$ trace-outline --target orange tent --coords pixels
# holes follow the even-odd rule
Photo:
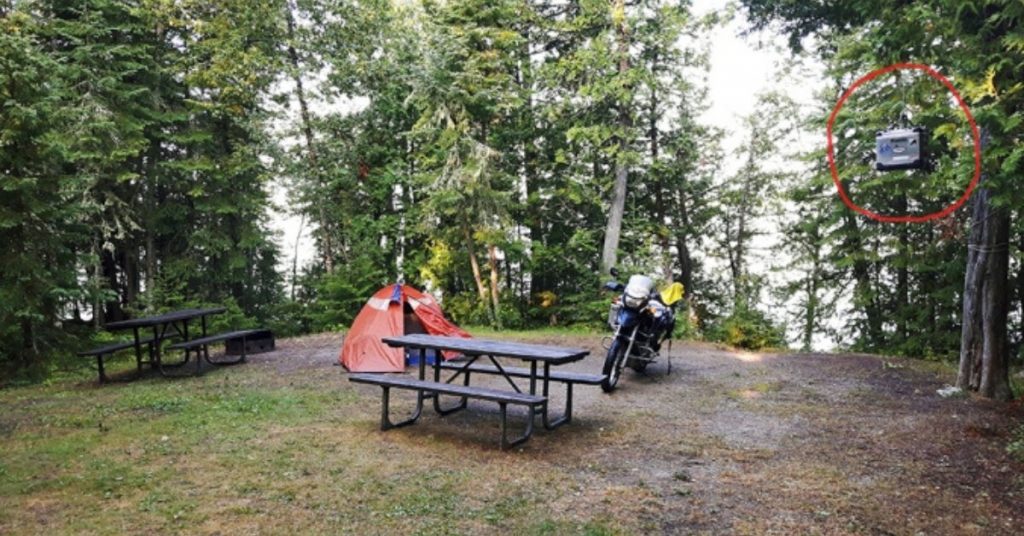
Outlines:
[[[380,289],[371,297],[355,319],[344,341],[339,358],[340,363],[351,372],[401,372],[405,370],[405,357],[403,349],[389,347],[380,340],[384,337],[391,337],[411,333],[423,333],[470,338],[469,334],[445,318],[442,311],[434,298],[407,285],[393,284]],[[446,354],[445,359],[453,357]]]

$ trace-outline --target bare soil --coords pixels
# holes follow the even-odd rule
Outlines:
[[[700,343],[674,344],[671,374],[661,362],[642,375],[626,370],[616,392],[604,395],[599,388],[576,387],[574,423],[552,432],[540,432],[509,457],[523,457],[526,464],[558,468],[572,479],[571,492],[558,497],[551,509],[588,519],[597,510],[617,519],[631,519],[630,528],[652,532],[817,533],[910,534],[1024,534],[1024,468],[1004,452],[1009,435],[1024,415],[1021,404],[1004,404],[973,398],[942,398],[935,392],[953,380],[947,369],[925,362],[858,354],[781,354],[741,352]],[[429,413],[414,427],[370,434],[372,442],[415,441],[427,437],[443,443],[457,458],[467,442],[494,449],[495,430],[478,430],[494,408],[480,402],[464,413],[443,419]],[[305,367],[322,372],[336,361],[340,340],[324,337],[285,342],[285,354],[261,358],[281,372]],[[582,347],[592,351],[588,358],[567,368],[598,373],[605,355],[598,336],[558,336],[522,339],[526,342]],[[354,387],[364,398],[369,412],[378,409],[378,388]]]

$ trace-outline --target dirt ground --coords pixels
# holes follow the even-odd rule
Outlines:
[[[626,370],[617,390],[609,396],[598,388],[576,387],[574,423],[552,432],[540,432],[511,456],[560,468],[572,476],[574,492],[557,498],[555,509],[582,514],[603,510],[618,519],[633,519],[640,531],[673,532],[926,534],[1024,534],[1024,468],[1004,453],[1009,433],[1022,422],[1022,406],[967,398],[944,399],[935,392],[953,380],[948,371],[929,363],[859,354],[766,354],[734,351],[700,343],[676,344],[672,350],[672,371],[666,375],[666,363],[655,364],[643,375]],[[496,449],[496,430],[475,431],[494,409],[478,402],[467,412],[443,419],[429,413],[414,427],[370,434],[374,442],[413,441],[429,436],[456,451],[467,443]],[[519,341],[587,348],[592,355],[567,369],[598,373],[604,357],[600,336],[556,336]],[[301,346],[325,345],[322,352],[297,351],[291,359],[272,358],[279,370],[319,366],[335,360],[338,341],[329,338],[294,342]],[[358,386],[369,408],[376,411],[380,389]]]
[[[933,363],[855,354],[770,354],[739,352],[699,343],[674,344],[671,375],[660,362],[642,376],[628,370],[611,396],[594,387],[576,387],[573,422],[554,431],[537,431],[529,442],[507,453],[498,449],[497,405],[475,401],[468,410],[442,419],[428,410],[415,426],[379,431],[380,389],[348,382],[336,362],[341,335],[325,334],[279,341],[278,351],[251,357],[248,364],[177,381],[155,378],[104,387],[87,381],[5,393],[0,440],[8,457],[0,465],[0,533],[233,533],[470,534],[1024,534],[1024,466],[1009,457],[1005,448],[1012,431],[1024,421],[1024,407],[969,398],[942,398],[935,392],[953,379],[949,370]],[[587,348],[591,356],[567,369],[598,373],[604,357],[600,336],[520,335],[511,340]],[[411,393],[396,393],[396,413],[413,406]],[[72,412],[91,401],[105,407],[81,414]],[[40,467],[20,474],[15,468],[35,463]],[[473,376],[476,385],[500,380]]]

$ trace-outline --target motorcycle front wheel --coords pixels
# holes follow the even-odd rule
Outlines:
[[[622,371],[625,354],[628,345],[618,337],[613,341],[608,351],[602,371],[605,377],[601,384],[602,390],[607,393],[612,392],[616,386]]]

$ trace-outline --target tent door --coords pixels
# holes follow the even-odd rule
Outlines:
[[[412,308],[408,303],[403,303],[403,334],[427,334],[427,332],[415,314]],[[406,349],[405,358],[407,366],[419,366],[419,350],[414,350]],[[432,365],[435,361],[437,356],[437,352],[433,350],[428,350],[425,352],[426,358],[426,363]]]

